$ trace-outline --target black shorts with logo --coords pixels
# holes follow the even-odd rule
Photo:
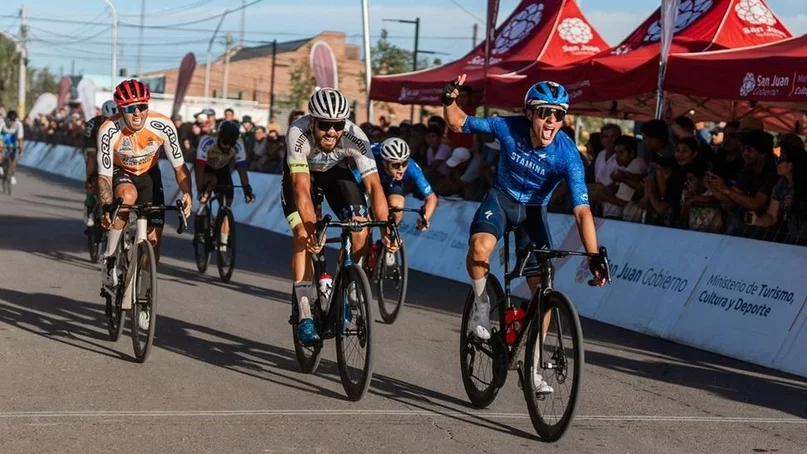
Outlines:
[[[220,169],[214,169],[207,165],[204,170],[204,174],[211,174],[215,176],[217,185],[233,186],[232,174],[228,165]],[[215,190],[219,197],[223,197],[228,201],[232,201],[234,194],[234,188],[230,187],[225,189]]]
[[[334,167],[324,172],[310,172],[311,182],[312,200],[316,206],[317,202],[324,196],[333,212],[343,221],[355,217],[368,217],[368,212],[366,200],[361,187],[356,181],[352,172],[345,161],[341,161]],[[283,211],[291,229],[295,228],[301,221],[297,208],[292,180],[288,165],[284,159],[282,182],[281,200]]]
[[[165,201],[160,169],[159,165],[156,165],[145,173],[140,175],[134,175],[116,166],[113,169],[113,191],[121,184],[131,184],[135,186],[138,194],[135,204],[142,204],[151,203],[154,205],[164,205]],[[149,215],[148,223],[149,227],[163,228],[164,224],[164,212],[158,212]]]

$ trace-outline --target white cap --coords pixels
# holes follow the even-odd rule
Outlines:
[[[200,123],[204,123],[208,121],[208,117],[206,114],[202,113],[201,113],[196,116],[196,121]]]
[[[454,168],[467,161],[471,159],[471,152],[467,148],[459,147],[454,149],[450,157],[446,162],[446,165],[450,168]]]

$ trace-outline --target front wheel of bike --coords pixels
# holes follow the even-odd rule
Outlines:
[[[298,336],[299,316],[299,309],[296,295],[292,295],[292,310],[290,322],[292,329],[295,354],[302,373],[313,374],[316,370],[320,362],[322,346],[322,342],[314,344],[304,344],[300,341]],[[315,326],[320,327],[321,314],[315,304],[311,304],[311,312],[314,320]]]
[[[233,213],[229,208],[222,206],[217,219],[215,231],[215,235],[222,235],[223,223],[225,219],[228,221],[229,231],[227,243],[223,245],[219,240],[217,250],[217,265],[219,274],[222,281],[226,283],[231,279],[234,270],[236,255],[236,240],[235,223]]]
[[[115,291],[114,295],[107,294],[106,299],[106,312],[108,332],[111,341],[116,342],[119,340],[123,333],[125,318],[125,311],[122,311],[123,285],[119,285]]]
[[[394,254],[395,262],[392,266],[387,266],[386,261],[386,247],[382,246],[376,259],[377,277],[377,294],[380,316],[384,323],[391,324],[397,319],[403,306],[406,297],[408,281],[408,271],[406,250],[403,242],[398,251]],[[385,296],[385,283],[388,291]]]
[[[141,241],[136,245],[137,249],[136,260],[132,265],[135,276],[132,290],[134,299],[132,307],[131,327],[133,344],[136,360],[141,363],[146,361],[152,349],[156,322],[156,310],[158,298],[157,289],[157,279],[155,255],[150,241]]]
[[[462,381],[471,404],[478,408],[486,408],[496,399],[499,389],[503,386],[507,376],[507,363],[508,355],[504,337],[504,315],[506,310],[504,296],[500,283],[493,275],[489,275],[487,281],[486,288],[490,301],[491,338],[487,340],[480,339],[470,332],[469,324],[474,303],[473,289],[469,289],[462,317],[460,336],[460,361]]]
[[[366,274],[360,266],[355,264],[344,268],[337,291],[332,300],[331,304],[338,304],[336,328],[337,361],[342,384],[349,399],[353,401],[361,400],[369,387],[373,372],[373,355],[374,351],[373,336],[373,328],[374,320],[371,308],[372,295]]]
[[[567,296],[560,292],[552,291],[545,296],[542,304],[544,316],[532,321],[529,334],[523,369],[523,390],[531,420],[538,435],[547,442],[553,442],[559,440],[569,428],[573,419],[579,399],[584,367],[584,350],[582,329],[578,315],[572,303]],[[542,332],[541,325],[546,318],[548,313],[549,318],[549,327],[544,334],[543,349],[543,364],[539,364],[539,336]],[[546,385],[552,388],[551,392],[547,393]],[[541,376],[540,384],[537,376]]]

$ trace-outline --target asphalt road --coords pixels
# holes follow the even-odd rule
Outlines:
[[[97,265],[89,263],[80,216],[84,193],[80,185],[54,176],[20,170],[14,196],[0,195],[0,450],[4,452],[463,452],[605,452],[609,453],[732,452],[807,452],[807,380],[587,320],[583,324],[587,350],[584,393],[574,426],[560,442],[549,445],[538,440],[528,418],[523,397],[513,374],[489,410],[471,409],[460,380],[458,361],[459,310],[468,287],[460,283],[413,272],[408,305],[394,326],[378,324],[375,376],[368,394],[360,403],[346,401],[335,364],[335,343],[327,342],[323,362],[315,376],[298,373],[289,324],[289,238],[239,224],[239,266],[229,284],[220,283],[214,267],[202,276],[195,269],[189,235],[166,229],[159,282],[160,302],[155,348],[146,364],[133,363],[131,342],[127,335],[115,344],[107,340]]]

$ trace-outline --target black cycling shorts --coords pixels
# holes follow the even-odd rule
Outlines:
[[[360,186],[346,162],[342,161],[332,168],[324,172],[310,172],[311,181],[312,201],[316,205],[323,195],[333,212],[343,221],[355,217],[368,217],[368,212],[366,200]],[[291,229],[293,229],[302,222],[297,209],[291,175],[287,164],[284,159],[282,182],[281,201],[284,214]]]
[[[232,175],[228,165],[220,169],[214,169],[209,166],[205,166],[204,174],[211,174],[215,176],[216,180],[216,185],[227,185],[232,186],[233,184]],[[234,188],[230,187],[225,189],[215,191],[220,197],[224,197],[229,202],[233,201],[234,192]]]
[[[135,186],[138,194],[135,204],[142,204],[151,203],[154,205],[164,205],[164,193],[160,168],[158,164],[145,173],[140,175],[134,175],[125,171],[117,166],[113,168],[113,191],[121,184],[131,184]],[[164,224],[164,211],[149,214],[148,223],[149,227],[163,228]]]

